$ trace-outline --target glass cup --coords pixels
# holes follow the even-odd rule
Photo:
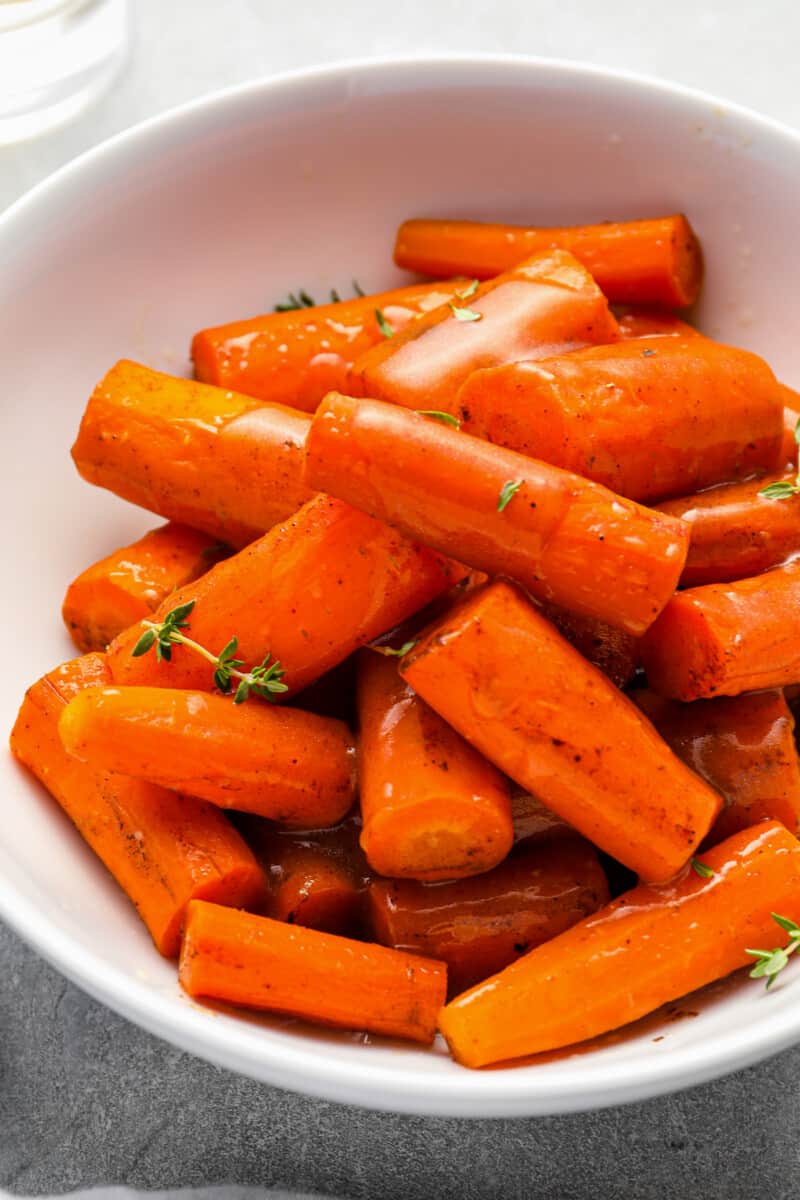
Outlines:
[[[123,63],[127,44],[127,0],[0,0],[0,145],[30,138],[75,116],[106,87]]]

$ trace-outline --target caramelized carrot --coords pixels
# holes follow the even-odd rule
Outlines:
[[[433,885],[408,880],[372,879],[368,891],[369,919],[374,938],[383,945],[437,959],[447,963],[450,991],[453,995],[492,975],[534,947],[554,937],[605,904],[609,898],[608,885],[594,849],[582,839],[572,837],[524,846],[488,873],[458,881]]]
[[[87,689],[70,701],[59,720],[59,733],[67,752],[99,769],[112,770],[202,798],[221,807],[250,812],[290,825],[304,827],[333,825],[344,817],[354,801],[355,750],[348,728],[341,722],[289,707],[277,708],[257,701],[236,705],[230,697],[195,691],[148,687],[108,687]]]
[[[621,339],[626,340],[644,337],[670,336],[687,337],[703,335],[692,326],[671,313],[653,309],[635,307],[616,313]]]
[[[176,794],[155,785],[93,768],[66,754],[58,734],[58,721],[68,702],[110,682],[110,676],[104,658],[96,653],[66,663],[45,676],[28,690],[11,735],[11,751],[45,786],[131,900],[161,954],[171,958],[177,955],[185,906],[193,898],[202,897],[225,905],[250,907],[263,904],[266,889],[264,875],[244,841],[219,810],[203,801]]]
[[[417,644],[401,662],[401,674],[432,707],[498,766],[606,852],[648,880],[668,878],[678,871],[698,846],[721,807],[721,797],[680,762],[634,705],[562,638],[551,624],[510,584],[499,581],[470,596]]]
[[[768,365],[759,356],[700,337],[640,338],[534,362],[523,362],[475,372],[458,392],[458,413],[467,432],[590,478],[625,496],[643,502],[663,499],[777,467],[783,434],[783,402],[780,387]]]
[[[187,524],[240,547],[294,513],[311,495],[301,480],[302,446],[308,425],[306,418],[287,408],[261,405],[249,397],[157,372],[135,363],[122,360],[100,381],[89,401],[71,454],[83,478],[169,519]]]
[[[169,598],[158,609],[153,620],[163,620],[169,610],[193,600],[196,604],[189,619],[191,637],[216,654],[234,634],[238,639],[238,656],[250,669],[268,654],[281,662],[290,694],[296,694],[355,650],[420,609],[457,579],[460,572],[433,552],[412,543],[344,503],[321,495],[308,503],[297,515]],[[210,665],[186,647],[174,647],[171,662],[158,662],[153,652],[134,659],[131,653],[143,630],[135,625],[109,647],[109,662],[116,683],[211,689],[214,684]]]
[[[454,430],[439,422],[380,402],[354,400],[331,393],[317,411],[307,442],[306,476],[309,483],[344,499],[442,552],[492,574],[506,574],[519,581],[535,595],[578,614],[597,619],[638,635],[651,623],[674,591],[688,547],[688,528],[680,522],[620,498],[596,484]]]
[[[760,494],[770,484],[782,480],[793,482],[797,467],[790,471],[712,488],[697,494],[667,501],[657,506],[659,511],[687,522],[691,530],[688,554],[681,578],[681,584],[686,587],[744,579],[774,567],[800,552],[800,500],[796,496],[776,501]]]
[[[539,841],[575,832],[570,825],[537,798],[516,785],[512,785],[511,804],[515,843]]]
[[[379,311],[390,328],[399,332],[417,317],[448,302],[465,284],[463,280],[443,283],[417,284],[347,301],[286,312],[275,312],[199,331],[191,342],[197,379],[278,404],[312,412],[328,390],[343,389],[352,363],[372,346],[385,339],[377,317]]]
[[[757,576],[726,584],[710,584],[677,593],[641,643],[641,656],[651,687],[667,696],[685,701],[783,686],[800,681],[800,643],[795,632],[800,615],[800,559]]]
[[[176,523],[170,523],[149,532],[133,544],[120,549],[84,570],[69,586],[62,606],[62,616],[73,641],[81,652],[101,651],[128,626],[148,616],[176,589],[195,580],[228,554],[226,547],[204,533]]]
[[[360,723],[359,754],[360,797],[363,826],[360,843],[373,870],[386,876],[424,880],[456,879],[486,871],[500,863],[512,846],[513,834],[509,789],[504,777],[418,697],[398,674],[396,661],[365,650],[359,663],[358,704]]]
[[[725,805],[710,833],[709,839],[713,844],[762,820],[776,819],[796,834],[800,824],[800,766],[794,740],[794,719],[781,690],[775,689],[734,697],[722,697],[685,704],[662,697],[646,689],[632,692],[632,698],[679,757],[723,795]]]
[[[746,948],[787,944],[788,936],[773,919],[772,911],[800,922],[800,843],[776,821],[744,830],[704,853],[703,861],[713,873],[706,879],[689,868],[677,879],[660,885],[640,885],[449,1004],[441,1013],[439,1025],[455,1058],[465,1066],[476,1067],[547,1051],[589,1039],[637,1019],[664,1004],[753,962]]]
[[[445,964],[381,947],[198,901],[189,905],[180,962],[180,983],[190,995],[303,1018],[325,1025],[373,1032],[429,1044],[433,1040],[437,1015],[446,995],[446,969]]]
[[[276,828],[271,823],[255,817],[242,817],[238,823],[243,835],[267,873],[271,889],[264,914],[277,920],[338,934],[358,933],[364,891],[368,875],[367,865],[358,845],[360,823],[351,817],[333,828],[295,831]]]
[[[557,250],[538,255],[478,287],[476,291],[430,312],[358,358],[348,376],[348,392],[387,401],[407,407],[451,412],[458,387],[475,369],[570,351],[589,344],[616,341],[619,331],[604,296],[586,271],[572,256]]]
[[[697,298],[702,277],[701,248],[687,219],[681,214],[660,218],[559,228],[531,227],[448,220],[408,220],[399,227],[395,248],[395,262],[402,267],[433,275],[464,274],[482,279],[504,272],[529,255],[554,247],[571,252],[588,270],[611,301],[619,303],[652,304],[672,308],[688,306]]]

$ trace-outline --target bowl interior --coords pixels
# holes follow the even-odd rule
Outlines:
[[[85,565],[159,521],[79,481],[68,454],[86,398],[97,378],[122,355],[177,373],[186,372],[190,336],[198,327],[270,309],[290,289],[347,294],[353,277],[369,292],[404,278],[390,261],[394,228],[407,215],[443,215],[558,223],[688,212],[703,241],[709,270],[698,318],[707,333],[764,353],[787,383],[800,382],[800,351],[792,324],[786,250],[795,243],[800,144],[789,133],[704,97],[566,64],[486,59],[347,65],[241,88],[139,128],[66,169],[0,220],[0,360],[4,377],[1,491],[6,531],[5,585],[0,596],[6,668],[0,703],[0,727],[10,730],[24,686],[72,653],[58,616],[65,585]],[[772,993],[734,979],[593,1048],[514,1068],[469,1074],[439,1049],[429,1052],[353,1035],[322,1034],[287,1022],[242,1018],[200,1009],[179,993],[173,965],[160,960],[127,902],[52,802],[4,755],[0,760],[0,912],[77,983],[141,1024],[198,1053],[267,1081],[343,1100],[399,1110],[482,1116],[562,1111],[643,1097],[745,1064],[800,1037],[800,980],[794,975]]]

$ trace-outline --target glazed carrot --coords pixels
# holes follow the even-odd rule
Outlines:
[[[100,381],[88,403],[72,453],[77,469],[86,480],[165,517],[202,530],[219,539],[241,547],[295,512],[311,495],[301,480],[302,446],[308,419],[290,409],[259,404],[254,399],[190,380],[176,378],[123,359]]]
[[[660,500],[777,467],[783,434],[783,401],[779,384],[767,364],[759,356],[700,337],[639,338],[533,362],[523,362],[475,372],[459,391],[457,413],[466,432],[590,478],[625,496],[643,502]]]
[[[59,732],[66,751],[99,769],[114,770],[207,800],[221,807],[250,812],[289,825],[303,827],[332,825],[341,820],[354,801],[355,750],[348,728],[341,722],[289,707],[277,708],[257,701],[236,705],[229,697],[196,691],[151,687],[110,687],[87,689],[69,702],[59,720]]]
[[[634,705],[562,638],[551,624],[510,584],[499,581],[470,596],[417,644],[401,662],[401,673],[422,698],[498,766],[606,852],[648,880],[668,878],[678,871],[698,846],[721,807],[721,797],[680,762]]]
[[[73,641],[81,652],[101,651],[127,627],[151,614],[169,594],[207,572],[214,563],[227,556],[227,548],[205,533],[176,523],[170,523],[149,532],[133,544],[120,549],[86,569],[69,585],[62,607],[62,616]]]
[[[363,827],[360,843],[373,870],[387,876],[431,881],[460,878],[486,871],[502,862],[512,845],[513,833],[509,788],[503,776],[419,698],[398,674],[396,661],[365,650],[360,658],[358,682],[360,799]]]
[[[331,393],[317,411],[307,442],[306,478],[311,485],[337,495],[419,540],[476,568],[516,579],[539,598],[638,635],[651,623],[674,591],[687,549],[688,528],[680,522],[616,496],[598,485],[447,427],[440,422],[380,402],[360,401]]]
[[[28,690],[11,736],[11,751],[41,781],[131,900],[161,954],[170,957],[177,955],[185,906],[192,898],[200,897],[236,907],[262,905],[266,890],[264,875],[251,851],[223,814],[213,806],[150,784],[93,768],[66,754],[58,734],[58,720],[69,701],[109,682],[110,677],[104,658],[94,653],[67,663],[46,675]]]
[[[722,697],[685,704],[662,697],[647,689],[632,692],[632,698],[679,757],[723,795],[725,804],[708,837],[712,844],[763,820],[776,819],[796,834],[800,823],[800,766],[794,740],[794,719],[781,690],[775,689],[734,697]]]
[[[701,248],[687,219],[681,214],[660,218],[559,228],[532,227],[449,220],[409,220],[399,227],[395,248],[395,262],[402,267],[433,275],[463,274],[481,279],[506,271],[528,255],[554,247],[571,252],[589,270],[611,302],[649,304],[672,308],[688,306],[697,298],[702,277]]]
[[[265,914],[277,920],[338,934],[351,934],[359,930],[363,896],[368,874],[367,865],[358,845],[360,823],[351,817],[333,828],[296,831],[281,829],[259,818],[245,817],[238,822],[244,837],[265,869],[270,883],[270,891]]]
[[[457,1061],[474,1068],[550,1050],[587,1040],[635,1020],[671,1001],[753,962],[746,948],[785,945],[789,935],[774,922],[772,911],[800,921],[800,844],[779,823],[769,822],[738,833],[705,853],[702,860],[714,874],[703,878],[689,868],[674,881],[660,885],[640,885],[447,1005],[438,1023]]]
[[[796,466],[798,461],[798,451],[797,430],[800,423],[800,412],[792,404],[800,406],[800,395],[781,384],[780,389],[785,401],[789,400],[793,403],[787,403],[784,409],[784,430],[778,462],[781,466]]]
[[[346,504],[321,495],[308,503],[297,515],[163,602],[153,619],[159,622],[175,607],[195,600],[190,619],[190,636],[216,655],[234,634],[238,639],[238,656],[250,669],[268,654],[281,662],[290,694],[296,694],[364,644],[416,612],[459,578],[459,571],[431,551],[412,543]],[[115,683],[210,689],[213,683],[210,664],[183,646],[174,647],[172,661],[158,663],[153,652],[134,659],[131,653],[143,630],[134,626],[109,646],[109,660]]]
[[[575,833],[571,826],[554,812],[546,807],[539,799],[512,783],[511,804],[515,843],[545,840],[558,836]]]
[[[617,314],[617,318],[621,340],[626,340],[643,337],[672,336],[685,337],[702,336],[701,332],[671,313],[653,309],[634,307]]]
[[[286,1014],[330,1026],[362,1030],[429,1044],[434,1038],[436,1019],[446,993],[446,967],[442,963],[349,939],[198,901],[189,905],[180,962],[180,983],[191,996],[208,998],[257,1009]]]
[[[563,636],[590,662],[597,667],[619,688],[626,686],[634,676],[638,663],[639,638],[604,622],[571,613],[554,605],[540,603],[540,607],[548,620],[552,622]]]
[[[463,297],[434,310],[358,358],[349,373],[347,391],[412,408],[453,412],[456,390],[474,370],[503,363],[552,355],[596,343],[617,341],[618,327],[605,298],[591,277],[570,254],[550,250],[481,285],[472,294],[467,287]]]
[[[458,280],[444,283],[417,284],[361,298],[286,312],[275,312],[199,331],[192,341],[192,354],[197,378],[211,384],[236,390],[260,399],[311,412],[329,390],[344,388],[349,368],[360,355],[385,339],[376,314],[379,310],[389,327],[398,332],[419,316],[449,301],[466,283]]]
[[[666,696],[685,701],[783,686],[800,681],[800,644],[797,637],[797,623],[800,618],[800,559],[757,576],[725,584],[711,584],[679,592],[670,602],[641,643],[641,658],[651,687]]]
[[[609,898],[608,885],[594,849],[582,839],[572,837],[522,847],[492,871],[467,879],[435,885],[406,880],[372,879],[368,890],[369,920],[374,938],[383,945],[437,959],[447,963],[450,994],[457,994],[498,971],[534,947],[554,937],[605,904]]]
[[[660,511],[687,522],[691,531],[688,554],[680,582],[686,587],[744,579],[776,566],[800,551],[800,500],[795,496],[776,501],[760,494],[771,483],[783,480],[793,482],[797,467],[792,470],[733,484],[721,485],[693,495],[667,501],[657,506]]]

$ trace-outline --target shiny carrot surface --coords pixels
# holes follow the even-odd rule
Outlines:
[[[360,801],[363,825],[361,844],[372,869],[385,876],[423,880],[455,879],[486,871],[500,863],[512,846],[513,834],[509,788],[504,776],[418,697],[399,675],[396,660],[362,650],[358,681]]]
[[[395,244],[395,261],[399,266],[433,275],[463,274],[483,279],[507,270],[527,256],[553,247],[572,253],[588,270],[611,301],[619,303],[651,304],[672,308],[686,307],[696,299],[702,278],[702,258],[699,244],[685,216],[679,214],[660,218],[569,227],[551,228],[443,220],[409,220],[400,225]]]
[[[783,686],[800,680],[800,641],[796,635],[800,616],[800,559],[757,576],[725,584],[710,584],[677,593],[641,643],[641,657],[651,687],[666,696],[685,701]]]
[[[190,995],[303,1018],[325,1025],[372,1032],[429,1044],[433,1040],[437,1016],[446,993],[446,966],[440,962],[373,945],[198,901],[189,906],[180,962],[180,983]]]
[[[433,885],[407,880],[373,879],[368,891],[370,925],[376,940],[384,945],[446,962],[451,995],[456,994],[497,972],[534,947],[554,937],[605,904],[609,897],[607,882],[593,847],[574,836],[522,847],[493,870],[473,878]]]
[[[599,485],[447,427],[442,423],[381,402],[361,401],[331,393],[316,413],[307,442],[306,476],[310,485],[337,495],[422,542],[490,574],[506,574],[523,584],[533,595],[638,635],[652,622],[674,592],[689,542],[686,525],[616,496]]]
[[[800,766],[794,739],[795,720],[781,690],[775,689],[684,704],[644,689],[632,692],[632,698],[679,757],[723,795],[725,804],[708,837],[712,844],[761,820],[776,819],[796,835],[800,821]]]
[[[540,604],[543,613],[556,627],[563,636],[591,663],[598,668],[619,688],[625,687],[634,676],[638,663],[639,639],[631,634],[597,619],[581,616],[550,604]]]
[[[372,346],[383,342],[385,335],[378,321],[378,311],[389,328],[400,333],[412,320],[451,300],[466,281],[417,284],[364,297],[287,312],[275,312],[197,332],[191,345],[197,378],[220,387],[229,388],[266,401],[312,412],[328,390],[343,389],[352,363]]]
[[[69,585],[62,607],[62,616],[73,641],[82,652],[103,651],[111,641],[129,626],[149,615],[175,590],[198,578],[229,553],[226,547],[207,534],[176,523],[170,523],[149,532],[133,544],[120,549],[88,567]]]
[[[523,362],[475,372],[459,391],[458,411],[464,431],[592,479],[622,495],[645,503],[777,468],[783,436],[783,401],[780,387],[768,365],[756,355],[700,337],[639,338],[533,362]]]
[[[58,733],[58,723],[68,703],[106,685],[111,680],[104,658],[94,653],[61,665],[29,688],[11,735],[11,751],[42,782],[130,899],[162,955],[176,957],[186,903],[198,896],[237,908],[263,905],[266,892],[265,876],[248,847],[220,810],[202,801],[83,763],[65,752]]]
[[[477,1067],[555,1049],[589,1039],[634,1020],[753,961],[746,948],[787,944],[788,934],[773,921],[773,911],[800,922],[800,843],[776,821],[747,829],[707,851],[702,859],[712,873],[703,878],[690,868],[673,881],[659,885],[640,885],[450,1003],[441,1013],[439,1025],[456,1059],[466,1066]]]
[[[419,546],[340,501],[321,496],[309,502],[298,514],[166,600],[152,619],[161,621],[171,609],[194,600],[189,632],[192,638],[217,655],[233,635],[238,638],[238,656],[249,670],[268,654],[281,662],[289,694],[296,694],[364,644],[403,621],[457,581],[460,571],[431,551]],[[171,662],[157,662],[154,652],[135,659],[131,654],[143,630],[135,625],[109,647],[109,663],[116,683],[212,690],[214,669],[202,658],[183,646],[174,647]]]
[[[295,512],[311,495],[301,479],[302,449],[308,419],[291,409],[260,404],[246,396],[155,371],[124,359],[108,372],[90,397],[72,453],[78,470],[86,480],[165,517],[202,530],[219,539],[241,547]]]
[[[510,584],[499,581],[473,594],[430,631],[401,662],[401,675],[443,717],[517,783],[534,794],[599,847],[648,880],[669,878],[681,868],[706,834],[722,805],[719,795],[681,763],[635,706],[563,639],[556,629]]]
[[[456,390],[475,369],[566,352],[590,344],[615,341],[618,337],[617,325],[597,284],[571,255],[556,250],[535,256],[478,287],[476,291],[430,312],[358,359],[349,374],[346,391],[416,409],[431,409],[453,412]]]
[[[657,337],[672,336],[683,337],[702,336],[701,332],[674,314],[662,310],[633,307],[617,313],[617,317],[621,340],[626,340],[644,337]]]
[[[798,461],[798,451],[797,430],[800,423],[800,395],[781,383],[780,387],[786,406],[784,410],[784,431],[778,460],[779,466],[796,466]]]

